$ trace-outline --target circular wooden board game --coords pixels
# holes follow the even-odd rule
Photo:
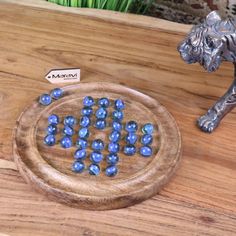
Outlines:
[[[181,154],[181,136],[175,121],[168,111],[154,99],[144,94],[129,88],[117,84],[105,83],[102,82],[98,83],[85,83],[64,87],[64,97],[47,106],[40,105],[37,99],[32,105],[25,109],[19,118],[14,133],[13,142],[14,158],[20,172],[26,180],[29,183],[35,188],[46,194],[50,198],[60,202],[86,209],[97,210],[112,209],[126,207],[142,201],[158,193],[165,183],[167,183],[174,172],[180,160]],[[123,123],[134,119],[139,125],[138,136],[139,134],[139,140],[135,146],[140,147],[141,127],[144,123],[150,122],[155,125],[155,130],[153,134],[153,155],[148,158],[142,157],[138,152],[133,156],[125,156],[121,151],[119,154],[120,160],[118,164],[119,173],[114,177],[108,177],[103,173],[106,166],[105,159],[100,165],[102,171],[99,176],[90,176],[87,170],[80,174],[71,171],[71,166],[74,160],[73,154],[76,149],[75,144],[73,148],[65,149],[61,148],[59,143],[52,147],[46,146],[43,141],[47,124],[47,119],[50,114],[58,114],[60,118],[70,114],[73,115],[79,119],[83,98],[88,95],[94,98],[108,97],[112,101],[119,98],[124,99],[126,106]],[[90,130],[89,143],[96,138],[101,138],[108,145],[108,136],[111,131],[110,125],[101,132],[90,125]],[[90,163],[89,156],[84,160],[87,167]],[[61,131],[57,135],[58,142],[62,135]],[[110,115],[114,107],[111,106],[108,110]],[[125,143],[122,139],[119,146],[123,147]],[[106,121],[110,124],[112,118],[108,117]],[[127,133],[122,130],[122,138]],[[77,137],[74,135],[73,139],[75,143]],[[107,149],[102,154],[107,155]],[[60,130],[64,125],[59,125]],[[95,115],[91,120],[95,121]],[[88,148],[88,154],[92,150]],[[78,124],[75,129],[78,130]]]

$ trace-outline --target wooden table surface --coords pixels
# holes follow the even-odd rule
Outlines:
[[[234,111],[226,117],[219,128],[211,135],[201,132],[195,125],[196,118],[205,112],[226,89],[232,81],[233,68],[232,64],[224,63],[216,73],[208,74],[198,65],[186,65],[180,58],[175,48],[189,27],[146,17],[126,16],[114,13],[104,13],[104,17],[90,16],[33,7],[7,4],[0,1],[0,144],[0,235],[150,235],[188,235],[236,235],[236,112]],[[54,87],[42,77],[52,68],[63,68],[65,67],[80,67],[82,71],[82,82],[106,81],[123,84],[143,92],[159,100],[175,117],[182,133],[184,150],[181,165],[169,184],[156,196],[140,204],[128,208],[108,211],[89,211],[72,208],[49,200],[44,196],[31,189],[23,180],[17,170],[12,158],[12,131],[17,118],[25,106],[29,105],[32,99]],[[110,14],[112,21],[107,19]]]

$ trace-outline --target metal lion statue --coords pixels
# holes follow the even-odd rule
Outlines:
[[[201,130],[211,133],[219,124],[223,117],[233,109],[236,105],[236,19],[230,18],[223,20],[215,10],[208,15],[203,23],[193,27],[191,31],[184,40],[178,47],[181,56],[186,63],[195,63],[197,62],[205,68],[208,72],[212,72],[218,69],[222,61],[228,61],[234,63],[234,81],[226,93],[208,110],[206,114],[200,117],[197,121],[197,123]]]

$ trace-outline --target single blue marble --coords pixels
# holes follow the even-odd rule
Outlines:
[[[138,128],[138,126],[137,122],[133,121],[130,121],[126,123],[125,130],[128,132],[136,132]]]
[[[118,143],[110,142],[108,145],[108,151],[111,153],[115,153],[119,152],[120,147]]]
[[[63,129],[63,133],[66,135],[71,136],[74,134],[74,130],[71,126],[67,125],[65,125]]]
[[[71,137],[69,136],[65,136],[61,138],[63,139],[60,140],[61,147],[65,148],[69,148],[72,147],[73,143]]]
[[[140,154],[145,157],[150,157],[152,154],[152,148],[148,146],[142,146],[139,151],[140,151]]]
[[[104,129],[106,126],[106,120],[101,119],[97,119],[95,122],[95,127],[100,130]]]
[[[112,142],[119,142],[121,138],[121,133],[118,131],[114,130],[114,132],[113,130],[109,136],[109,140]]]
[[[78,138],[76,142],[76,145],[78,148],[85,149],[88,147],[88,141],[87,140],[82,138]]]
[[[71,137],[66,135],[67,136],[62,137],[60,141],[62,147],[64,148],[68,148],[72,147],[73,143]]]
[[[114,106],[115,110],[123,110],[125,107],[124,101],[120,99],[118,99],[114,101]]]
[[[73,127],[76,123],[76,118],[70,115],[68,117],[67,115],[64,119],[64,125],[67,125]]]
[[[82,160],[85,159],[87,154],[86,153],[86,149],[82,149],[80,148],[76,150],[74,154],[74,158],[78,160]]]
[[[99,164],[103,159],[103,154],[101,152],[97,151],[93,151],[90,155],[90,160],[94,163]]]
[[[106,108],[109,107],[110,103],[109,99],[105,97],[101,98],[98,100],[98,106]]]
[[[75,173],[79,173],[83,172],[84,168],[85,170],[85,164],[81,161],[75,161],[72,165],[72,171],[77,172]]]
[[[103,150],[105,146],[103,141],[100,139],[95,139],[94,141],[93,139],[92,145],[92,149],[96,151],[102,151]]]
[[[121,123],[118,121],[114,121],[113,120],[112,125],[113,130],[117,131],[121,131],[123,127]]]
[[[57,99],[61,98],[63,94],[63,90],[60,88],[54,88],[51,92],[50,94],[53,99]]]
[[[44,143],[49,146],[51,146],[55,145],[56,141],[56,139],[54,135],[50,134],[48,135],[44,138]]]
[[[50,104],[51,104],[52,100],[51,96],[48,94],[42,94],[39,99],[40,104],[44,105],[45,106],[46,106]]]
[[[93,113],[93,109],[90,107],[84,107],[83,109],[82,107],[81,114],[81,115],[85,116],[89,116],[90,117]]]
[[[134,145],[136,142],[138,138],[138,137],[135,132],[130,132],[126,135],[125,139],[126,143]]]
[[[154,130],[154,128],[153,124],[149,123],[145,123],[147,124],[144,124],[142,128],[142,132],[145,134],[152,134]]]
[[[57,126],[53,124],[50,124],[47,128],[47,133],[49,134],[53,134],[53,135],[57,134]]]
[[[153,138],[151,134],[144,134],[141,138],[141,143],[144,145],[148,145],[152,144],[153,140]]]
[[[116,110],[112,112],[112,116],[113,120],[115,120],[122,121],[124,117],[124,115],[122,111]]]
[[[107,167],[105,171],[106,176],[111,177],[115,176],[118,172],[118,169],[116,165],[111,165]]]
[[[89,136],[89,132],[88,128],[81,128],[78,132],[78,136],[81,138],[87,138]]]
[[[106,157],[106,159],[107,163],[112,165],[117,164],[119,160],[119,156],[115,153],[109,153]]]
[[[80,122],[80,126],[84,127],[88,127],[91,123],[91,121],[89,117],[87,116],[83,116],[82,118],[81,116]]]
[[[124,154],[128,156],[131,156],[135,154],[136,152],[136,147],[133,145],[126,145],[124,148]]]
[[[91,164],[88,168],[90,176],[91,175],[99,175],[100,171],[100,167],[96,164]]]
[[[83,105],[86,107],[90,107],[94,105],[95,103],[94,99],[90,96],[86,96],[83,100]]]
[[[48,119],[48,123],[50,124],[54,124],[55,125],[59,124],[59,117],[55,114],[53,114],[49,116]]]
[[[105,119],[107,116],[107,110],[105,108],[101,107],[98,109],[97,108],[96,114],[95,112],[96,118],[101,119]]]

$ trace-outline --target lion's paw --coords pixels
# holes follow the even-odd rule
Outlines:
[[[199,127],[202,131],[210,133],[214,131],[214,130],[218,125],[220,121],[220,119],[218,119],[218,118],[214,113],[213,115],[213,110],[212,112],[208,112],[208,113],[202,116],[198,119],[197,123]]]

